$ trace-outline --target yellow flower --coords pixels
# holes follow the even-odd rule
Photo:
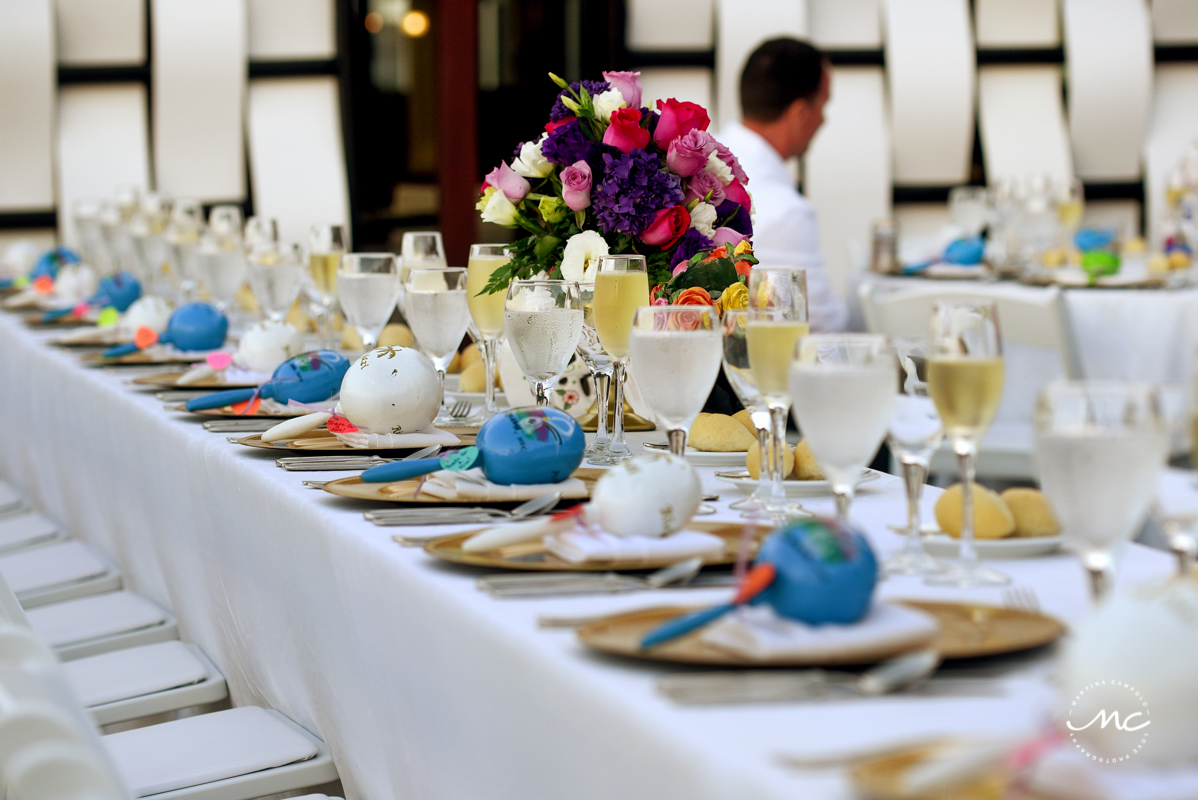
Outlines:
[[[737,282],[727,287],[721,295],[719,301],[721,315],[725,311],[743,309],[748,307],[748,291],[744,284]]]
[[[737,244],[733,252],[737,256],[746,254],[746,253],[750,254],[753,252],[752,247],[748,239],[746,239]]]
[[[539,201],[538,210],[543,219],[550,224],[555,224],[564,221],[569,211],[564,201],[558,197],[546,195]]]
[[[481,212],[485,209],[491,197],[496,192],[496,187],[488,186],[484,191],[476,204],[476,209]]]

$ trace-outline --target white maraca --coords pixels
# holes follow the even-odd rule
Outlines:
[[[140,327],[149,328],[159,333],[165,331],[171,315],[173,308],[167,300],[159,296],[150,295],[141,297],[132,304],[121,317],[118,325],[125,339],[132,338]]]
[[[427,357],[413,348],[393,346],[375,348],[352,362],[342,382],[340,397],[340,412],[360,430],[367,433],[386,434],[416,433],[428,429],[439,411],[442,400],[442,391],[435,367]]]
[[[253,325],[242,335],[233,359],[238,365],[254,372],[270,375],[283,362],[303,352],[303,338],[298,330],[285,321],[266,320]]]
[[[587,512],[587,518],[606,531],[619,536],[662,537],[682,529],[693,517],[702,500],[702,485],[693,468],[684,460],[670,454],[660,453],[629,459],[608,470],[595,485]]]
[[[94,269],[86,264],[61,266],[54,283],[54,292],[57,302],[64,305],[69,305],[84,301],[95,293],[98,287],[98,278]]]

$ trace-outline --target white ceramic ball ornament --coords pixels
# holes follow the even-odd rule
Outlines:
[[[702,489],[700,480],[692,467],[682,459],[663,453],[629,458],[608,471],[595,485],[587,517],[606,531],[619,536],[662,537],[681,529],[691,520],[701,503]]]
[[[1198,659],[1198,581],[1175,579],[1163,585],[1142,586],[1115,594],[1078,627],[1064,654],[1060,672],[1060,717],[1079,727],[1091,721],[1100,707],[1108,713],[1118,711],[1124,724],[1129,713],[1141,712],[1131,723],[1133,727],[1150,720],[1150,725],[1137,732],[1117,729],[1113,722],[1105,727],[1096,722],[1075,735],[1099,757],[1119,758],[1147,732],[1147,741],[1131,760],[1142,764],[1173,765],[1198,760],[1198,684],[1194,672]],[[1083,694],[1085,687],[1096,686]]]
[[[98,287],[98,278],[94,269],[86,264],[61,266],[54,284],[54,291],[57,301],[65,304],[81,302],[94,294]]]
[[[252,371],[269,375],[283,362],[303,352],[303,338],[298,330],[285,321],[266,320],[253,325],[241,337],[233,359],[237,364]]]
[[[122,330],[128,332],[131,337],[139,327],[146,327],[160,333],[165,331],[173,309],[170,303],[163,297],[150,295],[141,297],[133,303],[121,317],[119,324]]]
[[[360,430],[367,433],[386,434],[415,433],[427,429],[438,414],[442,400],[442,391],[435,367],[427,357],[414,348],[391,346],[374,349],[352,362],[341,385],[340,402],[341,413]]]

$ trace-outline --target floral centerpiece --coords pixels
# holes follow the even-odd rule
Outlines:
[[[711,125],[707,111],[696,103],[658,99],[656,111],[643,106],[639,72],[603,72],[604,81],[582,81],[570,84],[550,73],[560,90],[540,138],[520,144],[511,163],[502,163],[486,176],[478,206],[484,220],[529,233],[512,244],[512,260],[494,272],[486,290],[503,291],[511,280],[540,274],[577,281],[592,280],[603,255],[635,253],[645,256],[654,303],[712,304],[722,309],[747,306],[746,277],[756,261],[752,253],[752,202],[746,187],[748,179],[735,156],[706,130]]]

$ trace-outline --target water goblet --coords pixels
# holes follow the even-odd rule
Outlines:
[[[406,288],[406,278],[409,270],[418,267],[447,267],[448,263],[445,254],[441,233],[437,231],[404,232],[401,241],[401,263],[403,283]],[[401,312],[406,316],[406,298],[401,294],[399,305]]]
[[[408,306],[407,320],[417,341],[417,346],[434,364],[443,388],[445,371],[462,342],[471,320],[467,300],[467,269],[461,267],[417,268],[407,271],[405,290]],[[434,424],[457,424],[458,420],[453,418],[443,406]]]
[[[579,288],[576,282],[557,280],[514,280],[509,284],[504,307],[504,331],[516,360],[534,392],[537,406],[549,405],[547,388],[562,375],[575,351],[582,334],[584,312]]]
[[[615,417],[605,463],[614,464],[633,456],[624,437],[624,384],[630,356],[629,341],[633,317],[637,308],[649,305],[649,289],[645,257],[634,254],[601,256],[595,278],[594,307],[595,328],[603,348],[612,359],[614,365],[615,401]]]
[[[197,261],[200,236],[204,230],[204,218],[199,200],[187,198],[175,200],[165,234],[169,265],[180,304],[193,302],[197,295],[199,274]]]
[[[284,320],[301,289],[304,277],[305,254],[298,245],[281,247],[276,243],[262,243],[250,250],[247,257],[249,283],[265,319],[276,321]]]
[[[227,310],[237,292],[246,279],[247,269],[242,232],[242,215],[240,207],[232,205],[214,206],[209,215],[208,231],[200,237],[197,262],[199,275],[215,306],[222,311]]]
[[[374,349],[379,336],[395,309],[400,289],[399,269],[394,255],[390,253],[360,253],[342,255],[337,274],[337,293],[347,321],[359,334],[367,352]]]

